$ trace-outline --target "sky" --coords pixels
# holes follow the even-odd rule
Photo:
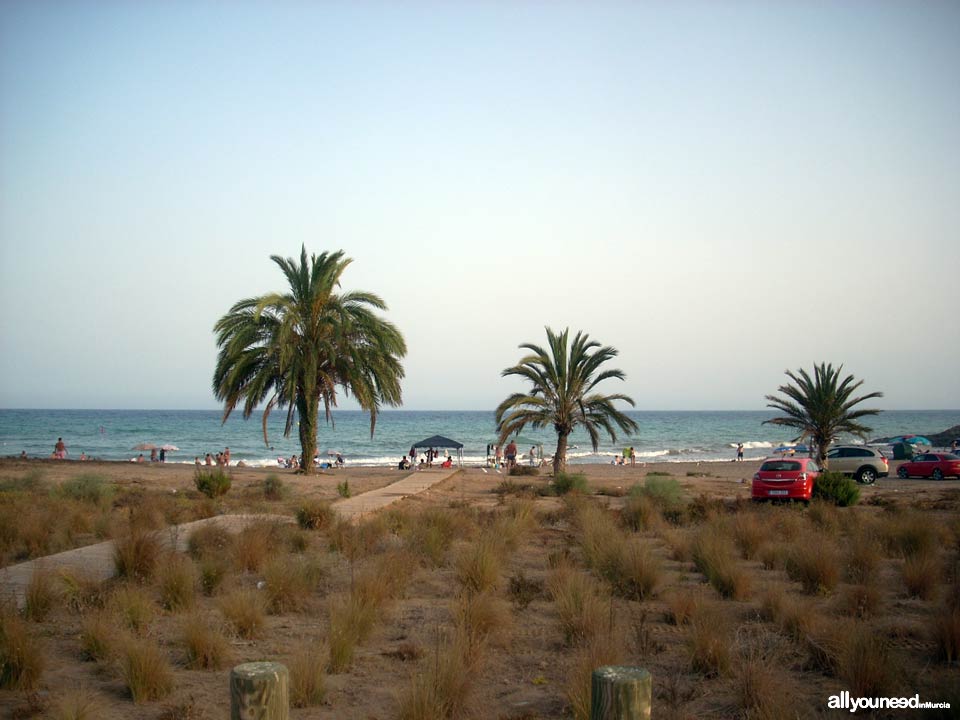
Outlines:
[[[354,261],[343,276],[343,289],[377,292],[407,340],[405,409],[491,409],[522,384],[499,373],[521,359],[520,343],[545,341],[544,327],[580,329],[620,351],[615,363],[628,377],[600,389],[630,394],[640,409],[762,409],[789,370],[832,361],[886,396],[874,405],[886,409],[960,409],[957,272],[960,268],[960,3],[954,2],[283,2],[0,2],[0,303],[0,408],[213,408],[214,323],[240,298],[282,290],[284,280],[268,256],[342,250]]]

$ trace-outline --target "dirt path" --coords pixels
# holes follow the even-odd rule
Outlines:
[[[70,571],[95,581],[107,580],[114,575],[114,541],[105,541],[3,568],[0,572],[0,602],[14,601],[18,607],[23,607],[26,590],[35,571],[43,569],[55,572]],[[392,484],[334,502],[332,506],[338,515],[352,522],[404,498],[424,491],[446,480],[459,470],[454,469],[415,472]],[[189,536],[201,526],[216,524],[235,534],[251,523],[259,521],[294,522],[289,516],[269,514],[222,515],[164,528],[156,533],[163,548],[185,552]]]

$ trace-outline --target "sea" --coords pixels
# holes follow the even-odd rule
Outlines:
[[[247,420],[234,413],[224,424],[220,410],[66,410],[0,409],[0,456],[50,457],[57,439],[62,437],[68,449],[68,458],[77,459],[83,453],[94,459],[121,461],[137,458],[139,444],[172,445],[179,449],[167,453],[167,462],[193,463],[196,457],[230,448],[232,461],[244,460],[249,466],[276,467],[279,459],[300,453],[296,427],[289,438],[283,436],[284,412],[271,414],[265,444],[259,412]],[[745,459],[761,459],[796,437],[792,430],[762,423],[775,415],[772,411],[638,411],[626,413],[639,424],[639,431],[631,436],[619,436],[616,443],[604,437],[595,453],[585,432],[571,435],[567,461],[574,464],[609,463],[627,447],[633,446],[640,462],[724,462],[735,458],[737,443],[744,443]],[[465,465],[484,463],[488,445],[497,442],[493,411],[413,411],[393,410],[380,413],[372,436],[368,414],[360,411],[335,411],[332,424],[319,423],[318,446],[321,456],[342,454],[348,465],[394,466],[413,444],[436,434],[461,442]],[[906,411],[896,410],[865,419],[873,429],[867,439],[939,432],[960,423],[960,410]],[[518,449],[525,454],[540,444],[545,455],[551,455],[557,443],[553,430],[524,430],[517,439]],[[844,441],[861,442],[854,438],[840,438]]]

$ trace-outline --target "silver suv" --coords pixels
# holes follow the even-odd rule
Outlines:
[[[830,471],[839,472],[849,476],[853,476],[858,483],[868,485],[874,483],[878,477],[887,477],[889,473],[889,466],[887,458],[878,450],[864,446],[834,446],[827,453],[827,466]]]

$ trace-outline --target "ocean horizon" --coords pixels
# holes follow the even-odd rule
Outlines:
[[[0,411],[0,456],[49,457],[58,438],[62,437],[73,460],[83,453],[94,459],[119,461],[134,459],[139,453],[134,449],[139,443],[174,444],[180,449],[167,455],[167,462],[193,463],[195,458],[230,447],[232,460],[262,467],[277,466],[277,459],[300,453],[295,427],[289,438],[282,437],[284,412],[272,412],[268,426],[268,443],[264,444],[260,412],[245,421],[237,412],[221,425],[222,410],[4,409]],[[792,430],[762,423],[776,415],[772,410],[630,411],[626,413],[641,426],[638,432],[612,442],[605,436],[595,453],[586,434],[578,431],[571,436],[568,461],[573,464],[608,463],[626,447],[634,447],[639,461],[674,462],[717,462],[733,460],[737,443],[744,443],[746,459],[759,459],[796,437]],[[321,455],[342,453],[348,464],[371,466],[395,465],[414,443],[436,434],[464,443],[463,458],[468,465],[484,462],[487,445],[496,441],[494,411],[460,411],[388,410],[381,412],[372,438],[368,414],[358,410],[335,411],[332,424],[319,423],[318,446]],[[873,429],[867,439],[911,433],[920,434],[940,432],[960,423],[960,410],[888,410],[864,421]],[[526,430],[517,438],[521,453],[527,453],[532,445],[542,445],[546,455],[552,454],[557,439],[552,430]],[[847,442],[861,442],[856,438],[840,438]]]

